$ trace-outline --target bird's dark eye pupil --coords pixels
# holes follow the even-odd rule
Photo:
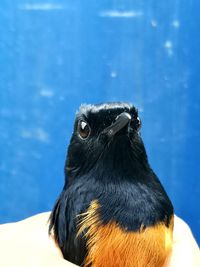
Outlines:
[[[90,128],[88,124],[86,123],[88,122],[82,121],[79,122],[79,126],[78,128],[79,134],[82,139],[85,139],[89,136],[90,132]]]

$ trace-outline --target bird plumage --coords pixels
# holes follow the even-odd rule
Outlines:
[[[132,105],[125,103],[108,103],[97,105],[83,105],[77,113],[72,136],[68,151],[65,168],[65,184],[62,192],[55,205],[50,218],[50,232],[53,231],[55,238],[59,245],[65,258],[73,263],[84,266],[101,267],[161,267],[168,256],[171,249],[173,222],[173,207],[163,187],[150,166],[140,134],[140,122],[137,111]]]

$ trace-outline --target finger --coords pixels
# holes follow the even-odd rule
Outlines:
[[[199,248],[195,240],[189,227],[183,220],[176,216],[175,217],[174,225],[173,238],[173,246],[172,253],[167,266],[172,267],[183,267],[181,266],[199,267],[200,265],[200,253]]]

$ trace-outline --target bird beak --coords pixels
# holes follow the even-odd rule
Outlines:
[[[117,115],[116,121],[113,124],[108,127],[104,129],[102,133],[106,134],[111,137],[113,136],[128,124],[131,120],[131,115],[129,113],[125,112],[121,113],[118,117]]]

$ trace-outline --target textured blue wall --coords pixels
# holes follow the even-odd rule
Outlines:
[[[98,0],[77,0],[69,1],[65,0],[49,1],[2,0],[0,8],[0,170],[0,223],[14,221],[39,212],[51,209],[54,202],[63,185],[63,168],[67,146],[71,134],[74,114],[80,103],[90,103],[119,100],[133,102],[139,109],[143,124],[142,133],[152,166],[160,178],[173,201],[176,212],[188,222],[200,242],[200,163],[199,159],[200,143],[199,121],[200,107],[200,80],[199,76],[200,62],[200,20],[199,15],[200,1],[184,0],[152,1],[138,0]]]

